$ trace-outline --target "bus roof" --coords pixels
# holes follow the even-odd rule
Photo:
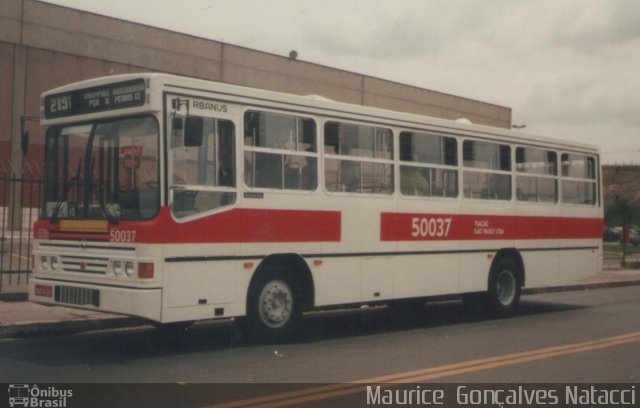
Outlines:
[[[355,120],[363,120],[391,125],[410,125],[415,128],[426,128],[433,131],[448,132],[463,136],[475,136],[512,143],[517,142],[529,144],[554,146],[561,149],[578,149],[598,154],[599,149],[596,145],[530,134],[525,132],[465,122],[466,121],[444,119],[423,115],[348,103],[335,101],[320,95],[298,95],[247,87],[208,80],[192,78],[162,73],[133,73],[99,77],[70,84],[46,91],[42,95],[42,124],[47,125],[62,122],[58,119],[45,118],[44,109],[44,101],[50,96],[68,93],[78,90],[104,86],[115,83],[127,83],[128,81],[143,80],[150,89],[160,87],[164,89],[179,90],[205,94],[211,93],[227,98],[231,101],[240,99],[249,104],[253,101],[265,105],[295,106],[299,110],[332,116],[351,117]],[[91,116],[82,114],[74,117],[87,119]]]

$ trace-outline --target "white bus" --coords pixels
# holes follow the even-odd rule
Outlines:
[[[593,146],[405,113],[335,102],[316,96],[298,96],[163,74],[130,74],[92,79],[52,90],[42,94],[42,124],[46,127],[46,175],[41,216],[34,226],[34,270],[30,285],[31,301],[136,316],[160,323],[188,322],[201,319],[239,317],[256,336],[287,337],[304,311],[345,305],[384,303],[454,294],[476,299],[481,296],[496,314],[507,314],[517,306],[522,288],[563,285],[601,271],[603,217],[598,149]]]

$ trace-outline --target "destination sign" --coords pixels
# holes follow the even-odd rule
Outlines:
[[[135,79],[127,81],[109,84],[88,88],[55,94],[46,96],[44,102],[44,114],[46,119],[50,119],[85,114],[142,106],[145,102],[145,92],[146,88],[144,79]]]

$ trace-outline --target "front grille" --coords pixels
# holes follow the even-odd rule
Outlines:
[[[100,290],[67,286],[56,286],[54,298],[56,302],[73,305],[92,305],[98,307],[100,303]]]
[[[61,256],[61,264],[64,272],[73,272],[97,274],[106,274],[109,262],[108,263],[108,258],[96,257],[66,256]]]

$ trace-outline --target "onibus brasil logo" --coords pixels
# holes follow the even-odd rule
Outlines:
[[[68,400],[73,396],[73,391],[69,389],[61,389],[54,386],[40,387],[38,385],[20,384],[10,384],[8,389],[9,405],[11,408],[15,407],[36,408],[63,408],[67,407]]]

